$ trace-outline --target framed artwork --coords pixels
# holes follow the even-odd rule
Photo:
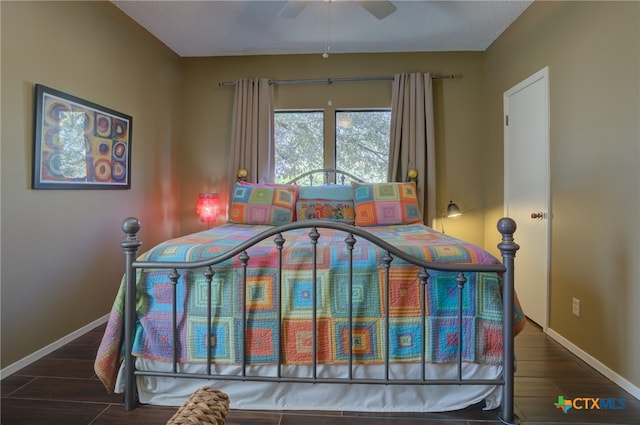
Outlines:
[[[132,117],[127,115],[42,85],[36,84],[34,145],[33,158],[33,177],[32,188],[37,189],[131,189],[131,155]]]

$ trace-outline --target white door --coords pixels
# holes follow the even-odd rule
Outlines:
[[[505,215],[514,219],[518,226],[514,237],[520,248],[516,255],[515,264],[515,289],[526,316],[538,324],[546,331],[548,325],[549,293],[549,242],[550,236],[549,177],[549,95],[548,66],[504,93],[504,106],[505,118],[504,125]]]

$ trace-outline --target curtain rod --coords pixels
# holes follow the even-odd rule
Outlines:
[[[310,83],[324,83],[329,84],[343,82],[373,81],[392,81],[394,77],[353,77],[351,78],[336,78],[314,79],[299,79],[277,80],[269,80],[269,84],[287,84]],[[432,76],[432,79],[455,79],[454,75],[451,74],[447,75],[436,75]],[[235,86],[236,82],[234,81],[218,82],[219,87]]]

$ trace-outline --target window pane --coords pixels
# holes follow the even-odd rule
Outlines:
[[[284,183],[305,172],[323,168],[323,139],[324,113],[320,111],[297,111],[293,112],[283,111],[277,111],[275,115],[274,139],[275,145],[275,182]]]
[[[392,113],[388,110],[379,110],[375,111],[342,111],[336,112],[336,167],[341,170],[347,171],[368,182],[386,182],[389,157],[390,118]]]

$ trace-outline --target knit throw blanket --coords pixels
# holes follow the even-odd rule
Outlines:
[[[443,363],[456,361],[458,354],[458,291],[455,273],[431,271],[425,290],[426,310],[426,341],[422,341],[420,299],[422,286],[417,278],[418,268],[395,257],[389,270],[390,287],[384,287],[385,269],[380,266],[384,252],[367,241],[358,238],[353,251],[352,282],[349,290],[348,250],[344,244],[345,233],[329,229],[318,229],[321,235],[316,248],[316,276],[315,299],[317,323],[316,361],[325,364],[347,364],[350,354],[354,363],[373,364],[384,362],[387,338],[384,328],[385,316],[389,316],[389,357],[392,362],[415,362],[421,359],[421,347],[426,346],[426,362]],[[267,240],[247,250],[248,257],[246,287],[242,285],[244,271],[237,257],[215,267],[211,293],[212,321],[207,323],[207,284],[202,270],[181,270],[177,286],[178,361],[182,363],[207,363],[208,325],[212,329],[211,344],[212,361],[221,364],[238,364],[244,351],[248,364],[277,364],[278,345],[282,346],[280,355],[285,364],[311,364],[314,350],[312,343],[313,277],[313,252],[306,229],[285,232],[282,272],[278,272],[278,250],[272,240]],[[462,361],[484,364],[499,364],[502,356],[502,319],[501,278],[496,272],[464,273],[467,280],[463,288]],[[172,309],[173,289],[166,270],[139,270],[137,276],[137,319],[133,355],[161,361],[172,361],[173,351]],[[428,261],[446,263],[497,264],[498,260],[477,246],[437,232],[421,224],[366,228],[372,233],[407,253]],[[193,261],[216,257],[269,227],[226,224],[210,230],[166,241],[140,256],[143,261]],[[109,392],[113,391],[118,369],[123,356],[124,284],[123,279],[93,368]],[[514,311],[516,334],[524,327],[525,317],[516,300]],[[353,319],[351,355],[349,350],[349,291],[351,297]],[[277,331],[279,313],[282,320],[281,336]],[[388,314],[384,303],[385,293],[389,293]],[[246,307],[246,319],[243,326],[242,306]],[[277,282],[281,279],[280,294]]]

